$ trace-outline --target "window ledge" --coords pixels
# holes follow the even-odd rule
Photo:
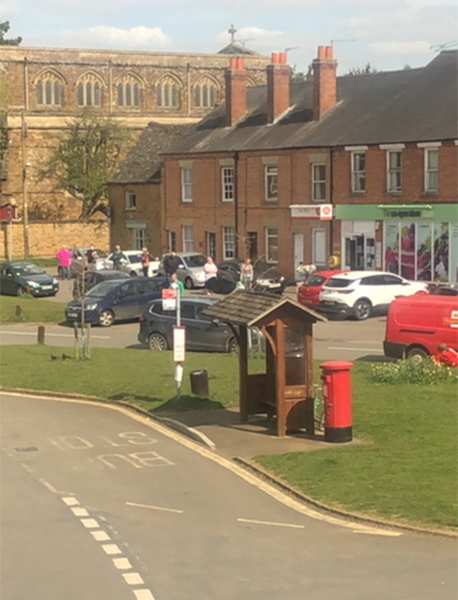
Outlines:
[[[403,195],[403,191],[402,190],[400,191],[385,191],[384,194],[385,197],[400,197]]]
[[[420,197],[424,197],[439,196],[439,190],[425,190],[420,193]]]
[[[366,191],[350,191],[349,194],[350,197],[365,197],[366,195]]]
[[[126,206],[125,211],[133,211],[137,210],[137,207],[127,207]]]

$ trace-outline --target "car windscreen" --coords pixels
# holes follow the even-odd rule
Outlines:
[[[12,267],[16,276],[26,276],[44,274],[45,272],[44,270],[32,264],[24,264],[22,265],[13,265]]]
[[[127,257],[131,264],[137,264],[141,262],[141,254],[137,255],[128,255]]]
[[[314,275],[309,278],[304,284],[305,286],[310,287],[315,287],[320,286],[326,281],[325,277]]]
[[[119,284],[117,281],[110,280],[106,281],[102,281],[91,289],[85,296],[92,297],[100,297],[104,296],[118,286]]]
[[[331,277],[326,284],[327,289],[328,288],[345,288],[350,286],[354,281],[355,280],[347,279],[340,279],[335,277]]]
[[[191,268],[195,268],[202,267],[205,265],[207,258],[203,255],[195,254],[197,255],[194,255],[182,257],[187,267]]]

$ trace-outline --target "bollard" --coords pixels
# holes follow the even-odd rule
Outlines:
[[[16,305],[15,308],[15,316],[17,317],[21,317],[22,315],[22,307],[20,305]]]
[[[41,326],[38,326],[38,336],[37,340],[38,344],[45,344],[45,328],[43,325],[39,325]]]

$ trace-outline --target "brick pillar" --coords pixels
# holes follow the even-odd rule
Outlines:
[[[243,58],[230,58],[230,68],[225,73],[226,110],[226,126],[231,127],[241,120],[247,114],[247,74],[244,66],[244,62]]]
[[[268,124],[272,123],[289,109],[290,105],[290,68],[286,63],[286,53],[272,53],[271,64],[267,66],[267,104]]]
[[[337,68],[337,62],[333,57],[333,50],[332,46],[320,46],[318,49],[318,56],[313,62],[313,72],[314,76],[313,85],[313,116],[314,120],[318,120],[330,109],[336,104],[337,100],[336,72]]]

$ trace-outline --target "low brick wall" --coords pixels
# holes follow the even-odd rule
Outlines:
[[[102,221],[87,223],[64,221],[66,222],[41,223],[29,223],[29,255],[39,257],[54,257],[56,253],[64,244],[69,247],[89,247],[92,243],[96,247],[105,251],[109,250],[109,224]],[[24,248],[23,227],[22,223],[11,223],[12,258],[24,258]],[[6,224],[2,222],[0,240],[0,258],[6,258],[8,254],[7,244],[8,240]]]

